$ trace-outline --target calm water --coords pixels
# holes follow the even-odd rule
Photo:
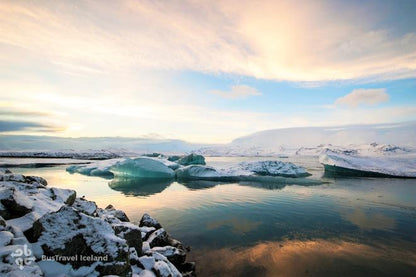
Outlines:
[[[310,186],[251,183],[230,184],[206,182],[178,183],[163,182],[144,184],[128,181],[116,182],[100,178],[67,173],[64,166],[41,168],[13,168],[13,172],[41,176],[47,179],[50,186],[75,189],[80,197],[84,195],[103,208],[110,203],[126,212],[132,221],[138,221],[143,213],[147,212],[156,217],[171,235],[193,248],[188,257],[196,261],[199,275],[206,276],[415,276],[416,268],[416,179],[395,179],[351,178],[335,179],[323,178],[323,169],[315,157],[283,159],[306,167],[314,179],[322,179],[323,184]],[[207,158],[207,163],[218,167],[227,166],[245,160],[256,160],[260,158],[225,158]]]

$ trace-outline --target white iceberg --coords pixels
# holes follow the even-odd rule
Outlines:
[[[294,177],[306,177],[311,175],[302,167],[289,162],[273,161],[257,161],[255,162],[244,162],[239,165],[243,170],[252,172],[259,175],[271,176]]]
[[[357,155],[356,152],[346,151],[341,151],[337,152],[328,150],[320,156],[319,161],[324,165],[326,174],[331,174],[349,176],[387,177],[399,177],[416,178],[416,154],[412,153],[399,155],[377,155],[367,156]]]
[[[220,180],[227,181],[227,180],[232,181],[246,180],[250,177],[292,177],[294,178],[311,176],[304,168],[293,164],[279,161],[258,161],[254,162],[243,162],[234,167],[219,169],[214,168],[209,166],[193,165],[181,168],[175,171],[178,179]]]

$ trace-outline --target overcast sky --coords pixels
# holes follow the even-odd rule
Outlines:
[[[416,1],[183,1],[3,1],[0,6],[0,134],[26,134],[64,136],[119,136],[173,138],[202,143],[228,142],[237,137],[265,129],[307,126],[328,126],[367,123],[386,123],[416,120]]]

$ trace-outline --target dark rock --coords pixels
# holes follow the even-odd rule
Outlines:
[[[107,218],[110,222],[112,217],[119,220],[123,222],[130,222],[130,221],[128,217],[124,212],[125,211],[115,209],[113,205],[109,204],[104,210],[100,209],[98,209],[98,214],[104,218]]]
[[[178,268],[182,274],[184,276],[195,277],[196,275],[196,269],[195,262],[186,262],[178,266]]]
[[[154,227],[141,226],[143,227],[139,227],[141,231],[141,236],[143,241],[147,240],[151,234],[152,233],[156,230]]]
[[[74,193],[70,194],[70,195],[64,203],[68,205],[72,205],[74,202],[76,198],[76,193],[74,190]]]
[[[44,178],[35,176],[25,176],[25,179],[26,183],[30,183],[31,184],[36,183],[40,184],[44,186],[47,186],[48,184],[46,180]]]
[[[140,227],[144,226],[149,227],[155,227],[153,228],[158,229],[162,228],[161,224],[155,219],[150,216],[146,212],[142,217],[139,224]]]
[[[21,191],[17,191],[12,187],[2,189],[0,198],[1,196],[0,202],[4,208],[1,209],[0,215],[7,220],[20,217],[30,212],[32,207],[25,206],[24,201],[27,196],[20,192]]]
[[[170,262],[176,266],[178,266],[184,263],[186,259],[186,255],[185,251],[182,250],[171,246],[165,246],[163,247],[154,247],[150,250],[153,252],[156,252],[166,257]]]
[[[0,216],[0,227],[6,227],[6,222],[2,216]]]
[[[116,235],[126,240],[127,243],[129,247],[133,247],[139,255],[140,254],[142,253],[142,243],[141,232],[138,226],[135,225],[130,223],[122,223],[120,224],[116,224],[112,225]]]
[[[92,216],[96,216],[97,212],[97,206],[95,202],[91,201],[85,200],[85,198],[76,198],[76,199],[72,205],[72,207],[85,214]]]
[[[164,246],[168,245],[169,241],[169,237],[166,231],[162,228],[153,232],[149,237],[147,241],[149,244],[151,248],[158,246]]]

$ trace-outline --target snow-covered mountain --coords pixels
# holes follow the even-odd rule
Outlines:
[[[386,124],[368,125],[359,125],[328,127],[316,127],[292,128],[268,130],[255,133],[242,137],[236,139],[229,144],[225,145],[201,148],[197,152],[203,155],[210,156],[264,156],[295,155],[319,155],[323,149],[345,147],[348,149],[360,149],[360,151],[376,152],[381,149],[385,149],[398,150],[395,145],[401,146],[406,151],[416,146],[416,122],[409,122],[405,123]]]
[[[297,147],[301,146],[308,147],[313,147],[322,144],[344,145],[355,144],[368,144],[374,142],[381,144],[410,145],[416,146],[416,122],[409,122],[405,123],[386,124],[370,125],[356,125],[346,126],[324,127],[291,128],[268,130],[256,133],[236,139],[230,144],[234,146],[260,146],[264,148],[271,148],[275,149],[279,147]]]

